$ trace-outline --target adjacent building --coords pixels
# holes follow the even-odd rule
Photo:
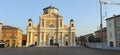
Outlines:
[[[89,33],[91,34],[88,34],[81,36],[77,38],[77,44],[80,45],[85,45],[92,42],[90,40],[94,41],[94,33]],[[91,36],[93,39],[90,39]]]
[[[22,46],[26,46],[27,40],[27,36],[28,35],[24,34],[22,36]]]
[[[93,34],[95,33],[92,33],[84,35],[85,43],[90,43],[89,39],[90,37],[91,36],[95,36]],[[93,38],[94,38],[95,37],[93,37]]]
[[[33,25],[33,22],[31,18],[28,20],[27,31],[27,46],[33,44],[37,45],[38,46],[51,46],[55,43],[58,43],[60,47],[61,46],[75,46],[75,22],[72,18],[69,22],[70,22],[68,27],[66,24],[65,26],[64,22],[64,18],[63,16],[59,14],[59,9],[56,8],[52,6],[49,6],[43,9],[43,14],[39,16],[39,23],[37,25]]]
[[[5,46],[8,47],[21,47],[22,45],[22,30],[18,28],[12,26],[6,25],[2,25],[4,24],[0,23],[0,41],[5,43]]]
[[[81,40],[81,38],[80,37],[76,37],[76,45],[81,46],[82,45]]]
[[[107,40],[108,46],[115,47],[120,47],[120,15],[114,15],[114,16],[106,19],[107,23],[106,21],[107,25]]]
[[[105,43],[107,42],[107,28],[105,27],[101,30],[99,30],[95,31],[95,36],[94,34],[95,37],[94,38],[99,41],[101,42],[101,41]],[[101,33],[101,32],[102,32],[103,33]],[[102,37],[101,35],[102,34]]]

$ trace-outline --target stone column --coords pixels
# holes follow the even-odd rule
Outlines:
[[[40,37],[41,35],[40,40],[40,46],[43,46],[43,38],[42,34],[43,36],[42,32],[41,34]]]
[[[46,46],[46,36],[45,35],[46,35],[44,31],[44,44],[43,46]]]
[[[29,37],[30,33],[28,31],[27,33],[27,45],[25,46],[28,46],[30,41],[29,39],[31,39]]]
[[[58,42],[60,45],[60,36],[58,31]]]
[[[62,45],[63,47],[64,45],[64,36],[63,35],[64,35],[62,31]]]
[[[48,36],[48,46],[50,46],[50,36]]]
[[[41,40],[41,36],[39,35],[41,35],[39,31],[38,36],[38,46],[40,46]]]
[[[70,45],[71,47],[73,43],[71,42],[73,41],[72,38],[72,32],[70,32]]]
[[[32,36],[33,37],[31,32],[30,39],[30,44],[32,44],[32,38],[33,40]]]

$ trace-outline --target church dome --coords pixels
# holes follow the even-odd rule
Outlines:
[[[31,17],[28,21],[32,21]]]
[[[51,9],[55,9],[59,10],[57,8],[52,6],[49,6],[45,8],[42,10]]]
[[[73,18],[72,20],[71,18],[70,22],[74,22]]]
[[[58,9],[57,8],[52,6],[49,6],[43,9],[45,15],[46,14],[53,13],[57,14],[58,13]]]
[[[0,24],[3,25],[1,22]]]

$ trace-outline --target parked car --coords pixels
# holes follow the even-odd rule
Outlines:
[[[0,48],[4,48],[5,47],[5,43],[4,42],[0,42]]]
[[[36,45],[32,44],[27,47],[34,47]]]
[[[59,43],[54,43],[54,46],[57,46],[59,49]]]

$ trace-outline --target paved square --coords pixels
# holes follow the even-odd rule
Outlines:
[[[67,47],[61,48],[47,48],[49,47],[45,48],[33,47],[29,47],[27,48],[1,48],[0,51],[0,55],[120,55],[120,51],[116,51],[106,50],[92,49],[83,47],[81,48],[76,47],[68,48]]]

